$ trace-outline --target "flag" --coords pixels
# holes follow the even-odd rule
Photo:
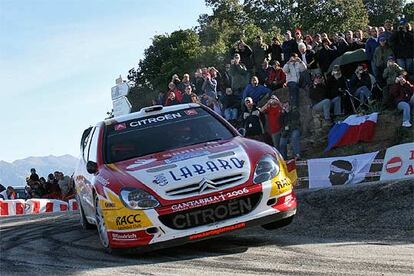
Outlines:
[[[346,145],[356,144],[360,141],[369,142],[373,139],[375,132],[375,127],[378,117],[378,113],[371,113],[373,114],[360,116],[356,115],[352,115],[348,117],[343,121],[334,125],[329,132],[328,137],[328,145],[324,152],[326,152],[335,147]]]
[[[375,152],[357,155],[340,157],[313,159],[308,160],[309,188],[315,188],[328,187],[340,185],[353,185],[364,181],[370,170],[373,161],[378,154],[378,151]]]

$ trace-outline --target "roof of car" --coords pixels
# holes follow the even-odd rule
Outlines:
[[[181,110],[193,107],[200,107],[200,105],[198,104],[193,103],[190,103],[186,104],[181,104],[169,106],[164,106],[158,105],[146,107],[143,108],[139,111],[132,113],[104,120],[105,125],[110,125],[114,123],[118,123],[127,121],[152,115],[162,114],[179,110]]]

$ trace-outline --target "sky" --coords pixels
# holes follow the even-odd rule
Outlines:
[[[129,69],[136,66],[149,46],[154,35],[167,33],[196,26],[198,17],[201,13],[211,13],[202,0],[119,0],[115,1],[103,0],[0,0],[0,100],[3,125],[0,135],[0,160],[10,162],[32,156],[62,155],[69,154],[77,157],[79,153],[79,142],[83,130],[106,118],[106,113],[112,109],[111,89],[120,73],[125,80]]]

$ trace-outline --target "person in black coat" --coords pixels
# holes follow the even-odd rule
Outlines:
[[[270,62],[277,61],[281,64],[282,64],[282,48],[279,40],[277,37],[273,37],[272,39],[272,43],[268,49],[268,54],[270,54],[271,58]]]

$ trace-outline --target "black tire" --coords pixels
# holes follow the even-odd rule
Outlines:
[[[86,218],[83,210],[82,205],[77,195],[76,199],[78,203],[78,205],[80,216],[80,223],[83,229],[87,230],[94,229],[96,227],[95,225],[88,222]]]
[[[287,218],[277,221],[262,225],[263,228],[267,230],[274,230],[288,225],[293,221],[294,215]]]
[[[100,242],[106,253],[112,253],[112,248],[110,247],[108,234],[107,232],[105,223],[102,211],[99,205],[99,199],[97,195],[95,195],[95,201],[94,199],[95,207],[95,213],[96,225]]]

